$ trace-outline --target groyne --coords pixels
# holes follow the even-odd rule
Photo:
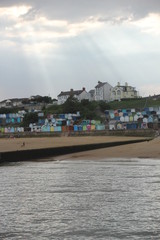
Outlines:
[[[65,146],[49,148],[34,149],[24,150],[11,151],[5,152],[1,152],[0,155],[0,163],[8,162],[27,161],[31,161],[41,159],[58,156],[68,154],[85,151],[98,149],[103,148],[107,148],[116,146],[125,145],[129,144],[138,143],[151,140],[146,138],[147,139],[142,139],[123,141],[110,142],[106,142],[100,143],[75,145],[69,146]]]

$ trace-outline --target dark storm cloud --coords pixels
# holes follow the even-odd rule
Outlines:
[[[160,13],[160,1],[158,0],[118,0],[88,0],[51,0],[28,0],[24,1],[18,0],[1,0],[0,7],[5,7],[17,5],[31,5],[33,8],[28,15],[29,18],[33,18],[35,14],[40,13],[52,19],[62,19],[70,21],[80,21],[87,18],[91,16],[104,16],[99,20],[101,21],[110,19],[110,17],[123,16],[122,20],[126,18],[126,16],[132,15],[134,19],[138,19],[146,16],[148,13],[153,12]]]

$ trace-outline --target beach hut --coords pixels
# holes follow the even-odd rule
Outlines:
[[[123,116],[123,112],[119,112],[119,116],[122,117]]]
[[[78,131],[83,131],[83,126],[82,125],[78,125]]]
[[[137,122],[139,117],[137,114],[134,116],[134,121]]]
[[[54,132],[54,127],[52,125],[50,128],[51,133],[52,132]]]
[[[5,128],[3,126],[1,129],[1,133],[5,133]]]
[[[87,131],[90,131],[91,129],[91,125],[87,125]]]
[[[120,117],[118,116],[114,118],[114,120],[119,121],[120,121]]]
[[[95,130],[96,126],[95,125],[91,125],[91,130]]]
[[[129,122],[129,116],[125,116],[124,118],[124,122]]]
[[[74,131],[78,132],[76,131],[78,131],[78,126],[76,125],[74,125]]]
[[[15,132],[15,128],[13,127],[10,128],[10,133],[14,133]]]
[[[10,118],[6,118],[5,122],[6,120],[6,124],[8,124],[12,121],[11,120]]]
[[[153,123],[153,116],[151,114],[148,119],[148,123]]]
[[[126,121],[125,120],[125,119],[122,115],[120,118],[121,123],[122,122]]]
[[[148,123],[148,118],[143,118],[143,123]]]
[[[5,134],[6,133],[8,133],[8,128],[6,126],[4,129]]]
[[[115,116],[114,113],[110,113],[110,119],[114,119]]]
[[[117,122],[115,120],[111,120],[109,123],[109,130],[116,130],[116,126]]]
[[[118,121],[116,128],[118,130],[124,129],[123,128],[123,124],[119,122]]]
[[[119,117],[119,113],[117,112],[115,113],[114,114],[115,118]]]
[[[87,126],[85,125],[83,125],[83,131],[86,131],[87,130]]]
[[[21,123],[22,120],[21,117],[18,117],[17,119],[17,123]]]
[[[132,116],[133,115],[129,116],[129,121],[132,122],[134,121],[134,117]]]

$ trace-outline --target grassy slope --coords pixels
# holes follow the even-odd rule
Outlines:
[[[124,109],[122,108],[127,109],[134,108],[142,110],[143,108],[148,107],[160,106],[160,98],[159,100],[147,99],[147,100],[143,98],[142,99],[138,99],[126,100],[118,102],[118,101],[111,102],[109,103],[110,109]]]

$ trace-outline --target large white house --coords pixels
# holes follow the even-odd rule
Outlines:
[[[102,82],[98,81],[98,83],[95,87],[95,101],[100,101],[100,100],[104,101],[108,101],[108,103],[111,99],[111,92],[113,88],[110,84],[106,82]]]
[[[111,99],[112,101],[117,100],[119,100],[129,98],[135,98],[139,97],[138,93],[135,89],[135,87],[129,86],[127,82],[126,81],[125,85],[120,85],[119,81],[117,84],[118,85],[114,87],[111,92]]]
[[[72,90],[68,91],[63,92],[63,91],[57,96],[58,100],[58,105],[60,105],[66,102],[66,101],[70,96],[74,96],[72,97],[77,98],[78,101],[80,101],[84,99],[88,99],[89,98],[88,95],[87,90],[86,92],[85,88],[82,88],[82,90],[76,90],[70,89]]]

